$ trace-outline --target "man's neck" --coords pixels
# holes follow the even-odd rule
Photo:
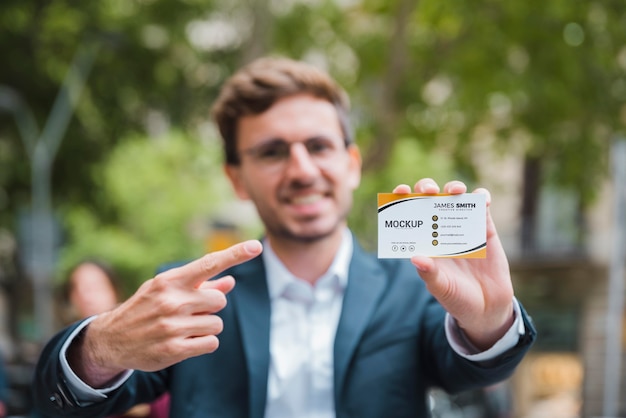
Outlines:
[[[291,273],[297,277],[313,284],[326,272],[332,263],[342,242],[343,236],[343,229],[339,228],[333,234],[313,242],[309,242],[281,239],[271,236],[267,236],[272,249],[278,258]]]

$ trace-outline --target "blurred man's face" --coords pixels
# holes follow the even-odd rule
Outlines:
[[[280,100],[262,114],[243,117],[238,124],[237,147],[241,163],[237,166],[227,165],[227,173],[240,198],[253,200],[265,225],[267,234],[271,238],[301,241],[314,241],[341,232],[352,203],[352,193],[360,181],[360,154],[355,144],[346,148],[336,109],[327,101],[305,94],[288,97]]]
[[[98,266],[91,264],[84,264],[77,268],[70,279],[72,283],[70,296],[70,300],[78,315],[82,318],[101,313],[109,310],[115,307],[118,302],[116,292],[111,282],[104,272]]]

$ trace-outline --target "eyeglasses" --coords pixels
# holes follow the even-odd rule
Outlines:
[[[256,146],[247,149],[240,152],[241,154],[249,156],[252,161],[262,167],[268,169],[279,169],[284,167],[291,157],[291,147],[295,144],[300,144],[304,146],[312,160],[319,166],[323,166],[328,163],[334,161],[349,144],[345,140],[341,142],[327,137],[320,136],[301,141],[288,142],[281,139],[271,140]]]

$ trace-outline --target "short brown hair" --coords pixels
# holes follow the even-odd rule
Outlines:
[[[352,143],[352,134],[348,116],[349,108],[349,100],[345,91],[326,73],[306,63],[284,58],[267,57],[258,59],[239,70],[225,82],[217,99],[212,108],[212,114],[217,124],[224,143],[224,148],[226,163],[235,165],[240,163],[236,145],[237,125],[240,118],[247,115],[256,115],[264,112],[280,99],[302,93],[307,93],[332,103],[336,108],[346,144]]]

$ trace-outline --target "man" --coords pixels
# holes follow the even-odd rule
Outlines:
[[[122,306],[62,331],[44,349],[35,377],[36,404],[44,414],[87,417],[104,416],[153,399],[168,389],[171,394],[171,417],[427,417],[426,390],[434,385],[453,392],[494,383],[509,376],[535,338],[535,331],[514,297],[508,263],[490,215],[487,220],[487,258],[475,260],[413,258],[411,262],[379,259],[362,251],[345,224],[354,190],[360,183],[361,157],[348,125],[346,95],[329,76],[301,62],[267,58],[253,62],[228,79],[213,109],[225,145],[226,173],[239,197],[253,201],[265,226],[264,242],[248,241],[161,273],[145,283]],[[435,193],[441,189],[432,179],[421,179],[414,187],[414,192]],[[455,194],[467,192],[464,183],[452,181],[442,191]],[[411,187],[400,184],[393,192],[410,193]]]

